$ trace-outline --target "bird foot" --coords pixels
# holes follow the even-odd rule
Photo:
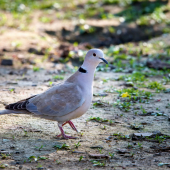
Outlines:
[[[61,127],[58,123],[59,128],[61,132],[61,134],[57,136],[57,138],[61,136],[62,136],[63,139],[76,139],[76,137],[68,136],[66,135],[62,127],[62,125]]]
[[[58,139],[61,135],[63,139],[77,139],[77,137],[74,137],[66,135],[61,134],[56,136]]]

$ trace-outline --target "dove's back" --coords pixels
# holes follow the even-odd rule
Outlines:
[[[62,83],[64,84],[57,85],[51,88],[45,92],[30,99],[28,104],[27,105],[27,110],[37,115],[42,116],[40,115],[49,116],[60,117],[65,115],[75,110],[82,105],[85,101],[85,99],[83,95],[83,92],[80,86],[74,83],[66,82]]]
[[[67,82],[67,81],[61,84],[57,85],[56,85],[46,91],[45,92],[35,96],[33,96],[27,99],[6,106],[6,110],[3,111],[2,114],[8,114],[9,112],[18,113],[26,111],[33,113],[37,116],[61,117],[64,116],[82,106],[85,101],[85,97],[84,97],[82,88],[80,86],[73,82]]]

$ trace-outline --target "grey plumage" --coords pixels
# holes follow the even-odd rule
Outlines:
[[[54,86],[42,93],[14,103],[7,105],[5,110],[0,111],[0,115],[5,114],[15,113],[20,114],[31,114],[40,117],[52,120],[58,121],[58,125],[60,129],[62,136],[67,139],[70,138],[75,138],[70,136],[65,135],[64,131],[62,127],[67,123],[69,123],[73,130],[78,131],[74,125],[70,120],[79,117],[85,113],[90,107],[92,101],[93,91],[93,81],[95,69],[101,61],[108,62],[104,59],[104,55],[102,51],[98,49],[91,49],[87,53],[81,69],[80,69],[65,81],[62,83]]]

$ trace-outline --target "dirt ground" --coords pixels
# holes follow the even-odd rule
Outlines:
[[[155,95],[149,104],[136,104],[138,111],[141,105],[145,108],[147,112],[154,111],[158,108],[163,113],[168,116],[141,116],[133,114],[136,110],[131,110],[128,112],[123,112],[116,107],[113,107],[113,103],[117,100],[117,93],[107,93],[107,97],[94,96],[93,103],[98,100],[100,100],[105,104],[100,106],[91,106],[91,109],[81,117],[73,121],[81,134],[76,134],[69,126],[65,126],[64,130],[68,133],[79,138],[72,140],[68,140],[56,139],[55,136],[60,133],[56,122],[41,119],[28,115],[18,115],[14,114],[1,116],[0,123],[1,132],[0,133],[0,146],[1,154],[6,154],[7,156],[0,161],[2,166],[3,164],[6,169],[55,169],[109,169],[138,169],[142,170],[149,169],[164,169],[168,168],[165,164],[162,168],[157,165],[161,162],[168,163],[170,158],[169,155],[169,150],[161,151],[155,148],[166,148],[170,142],[169,138],[161,143],[139,139],[138,141],[134,140],[130,137],[126,139],[120,139],[112,134],[119,133],[129,136],[134,133],[148,132],[161,133],[170,136],[169,129],[169,124],[168,117],[170,116],[170,112],[169,108],[165,109],[169,101],[169,94],[155,93]],[[16,75],[9,75],[11,68],[1,68],[0,71],[1,76],[0,77],[1,86],[0,91],[1,100],[0,109],[3,109],[5,104],[11,103],[38,93],[40,93],[47,89],[49,85],[45,81],[51,77],[48,70],[41,70],[33,74],[33,70],[28,70],[24,76]],[[120,73],[105,73],[97,72],[95,76],[94,87],[94,94],[103,94],[106,89],[113,87],[119,89],[123,87],[121,82],[113,81],[113,78],[119,77]],[[101,154],[101,153],[106,155],[107,159],[98,157],[97,160],[105,162],[105,167],[94,166],[92,160],[96,160],[95,158],[91,158],[88,154]],[[104,122],[86,121],[91,117],[99,117],[105,119],[112,120],[112,123]],[[58,150],[54,148],[54,145],[61,145],[65,143],[70,146],[69,150],[62,149]],[[39,157],[37,156],[43,156],[48,159],[29,162],[29,156]],[[129,126],[133,124],[144,125],[142,129],[134,130]],[[111,78],[108,82],[103,83],[102,79]],[[80,145],[77,149],[75,145],[79,142]],[[71,74],[65,74],[64,77],[66,78]],[[113,158],[109,155],[114,153]],[[82,155],[83,157],[80,162],[79,160]],[[14,89],[14,91],[9,91],[9,89]],[[55,82],[59,83],[60,81]]]
[[[150,91],[155,95],[146,103],[136,103],[135,106],[131,106],[128,112],[121,111],[115,104],[118,99],[118,93],[114,92],[114,89],[121,89],[125,88],[123,81],[114,80],[120,76],[129,73],[116,73],[111,71],[109,72],[96,72],[94,80],[94,93],[93,102],[88,112],[81,117],[73,121],[80,133],[75,133],[68,125],[64,126],[65,132],[78,138],[68,140],[56,139],[56,135],[60,133],[56,122],[38,118],[28,115],[19,115],[13,114],[0,116],[0,168],[4,169],[43,170],[87,170],[110,169],[120,170],[124,169],[129,170],[141,170],[170,169],[170,125],[170,93],[155,93],[155,90],[144,88],[148,91]],[[6,105],[42,92],[48,89],[53,83],[59,83],[64,80],[54,80],[53,75],[61,75],[65,79],[75,72],[72,61],[65,64],[61,64],[56,56],[60,56],[57,48],[61,42],[71,42],[71,40],[79,43],[90,42],[94,47],[103,46],[110,47],[110,44],[119,44],[127,42],[138,42],[141,40],[147,40],[151,37],[157,36],[163,33],[159,31],[159,27],[149,28],[143,31],[144,27],[136,28],[134,24],[123,25],[115,18],[106,20],[88,19],[82,24],[88,24],[95,27],[97,31],[93,34],[81,34],[74,30],[76,24],[81,26],[81,23],[75,23],[75,20],[69,21],[54,19],[53,23],[40,23],[38,18],[43,14],[35,12],[31,23],[25,31],[21,31],[18,27],[14,28],[4,26],[0,28],[0,60],[7,59],[13,59],[14,66],[4,66],[0,65],[0,110],[4,109]],[[113,25],[115,28],[115,33],[112,37],[107,29]],[[165,44],[169,44],[170,36],[164,35]],[[64,143],[70,146],[67,148],[55,148],[54,146],[62,147]],[[158,38],[150,40],[149,42],[162,40],[162,36]],[[154,78],[150,77],[150,81],[154,80],[161,81],[160,77]],[[33,54],[34,52],[28,50],[31,48],[40,54]],[[37,71],[33,71],[34,66],[41,69]],[[43,59],[44,55],[48,55],[49,59]],[[141,113],[143,107],[145,110],[146,114]],[[163,113],[158,116],[151,113]],[[170,85],[165,85],[166,89],[170,88]],[[81,60],[75,65],[80,66]],[[89,119],[95,117],[97,121]],[[122,31],[121,35],[116,33]],[[57,63],[52,61],[57,59]],[[51,51],[46,53],[49,48]],[[55,14],[51,13],[50,17]],[[74,50],[78,47],[74,47]]]

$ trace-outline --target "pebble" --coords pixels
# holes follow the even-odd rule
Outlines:
[[[99,148],[103,149],[103,146],[99,145],[95,146],[91,146],[90,148],[95,149]]]
[[[36,169],[38,170],[43,170],[45,168],[41,167],[39,168]]]
[[[161,153],[155,153],[153,156],[153,157],[160,156],[161,156]]]
[[[8,139],[3,139],[2,141],[5,143],[11,141]]]
[[[1,65],[8,66],[12,66],[13,64],[13,60],[9,59],[4,59],[1,61]]]
[[[24,167],[21,165],[20,164],[19,169],[22,169]]]
[[[154,162],[159,162],[159,160],[155,159]]]

